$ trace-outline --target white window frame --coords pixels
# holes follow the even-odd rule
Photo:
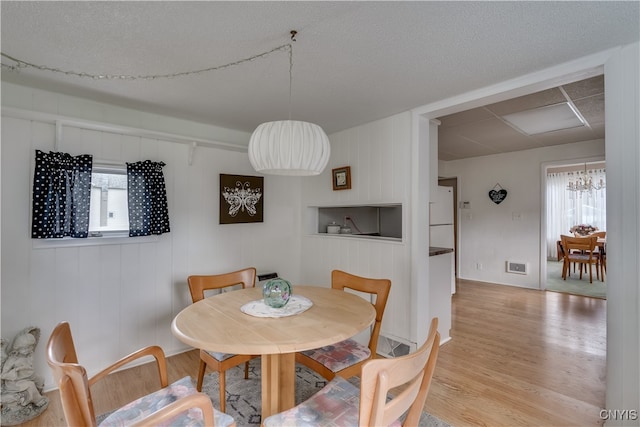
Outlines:
[[[95,173],[126,175],[127,174],[126,165],[119,165],[94,162],[92,170],[92,175]],[[89,229],[89,238],[100,238],[129,237],[129,229],[113,230],[104,230],[97,232],[93,232]]]

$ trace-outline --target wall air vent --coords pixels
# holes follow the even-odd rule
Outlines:
[[[509,273],[524,274],[528,274],[528,265],[526,262],[512,261],[506,261],[506,271]]]

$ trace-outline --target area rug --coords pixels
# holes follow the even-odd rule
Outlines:
[[[607,286],[606,285],[606,273],[604,282],[597,279],[594,271],[593,283],[589,283],[589,277],[588,273],[584,274],[582,279],[579,278],[579,272],[574,273],[573,270],[566,280],[562,280],[562,262],[547,261],[547,275],[546,290],[551,291],[571,294],[603,299],[606,299]]]
[[[226,371],[226,412],[234,418],[238,427],[249,426],[259,426],[261,422],[261,390],[260,359],[255,359],[250,362],[249,379],[244,379],[244,365],[238,366]],[[327,381],[316,373],[297,363],[296,368],[296,385],[295,399],[296,405],[307,399],[326,385]],[[203,384],[203,392],[210,396],[214,406],[219,409],[219,386],[217,373],[210,373],[205,376]],[[450,427],[447,423],[429,414],[423,412],[419,422],[419,426],[430,427]],[[359,377],[353,377],[349,381],[359,386]]]

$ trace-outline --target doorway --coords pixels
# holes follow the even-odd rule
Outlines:
[[[611,287],[608,305],[619,309],[607,311],[607,330],[614,333],[608,334],[606,379],[607,387],[607,407],[624,407],[624,401],[638,401],[638,382],[629,376],[629,372],[636,372],[639,354],[637,345],[626,345],[625,337],[637,336],[639,328],[636,314],[638,303],[625,295],[638,295],[637,270],[623,266],[634,266],[640,253],[637,243],[638,230],[635,226],[637,218],[631,214],[640,196],[640,188],[636,180],[629,180],[623,171],[637,171],[638,140],[639,130],[631,114],[638,111],[638,92],[629,89],[638,87],[638,40],[630,45],[579,60],[476,91],[451,98],[413,110],[412,114],[414,119],[413,150],[418,165],[423,165],[428,174],[430,157],[427,153],[431,139],[429,121],[443,115],[514,97],[541,87],[548,87],[558,81],[573,77],[577,80],[594,70],[602,71],[606,66],[607,95],[605,101],[607,112],[606,152],[610,170],[609,181],[613,190],[608,192],[609,204],[617,209],[615,219],[609,216],[610,249],[621,257],[608,264],[609,273],[619,286]],[[427,216],[422,212],[428,204],[428,179],[414,180],[413,192],[418,202],[412,210],[414,217],[412,224],[417,230],[422,224],[420,219]],[[428,270],[417,262],[412,264],[412,273],[417,280],[411,282],[414,289],[428,277]],[[417,237],[414,247],[428,246],[426,237]],[[543,238],[539,248],[547,247]]]
[[[603,271],[603,278],[594,275],[593,283],[584,283],[579,279],[579,275],[570,274],[566,279],[561,279],[562,254],[558,254],[559,248],[557,243],[561,235],[573,236],[573,229],[580,225],[595,227],[597,231],[606,231],[606,164],[602,157],[594,158],[557,161],[543,165],[542,174],[541,225],[542,239],[540,289],[558,292],[606,299],[606,277]],[[589,182],[592,186],[589,191],[586,186]],[[578,184],[583,188],[577,189]]]

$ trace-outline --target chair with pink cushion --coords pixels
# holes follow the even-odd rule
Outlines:
[[[431,324],[429,334],[424,344],[415,352],[408,355],[395,358],[369,360],[362,366],[360,388],[339,376],[330,381],[324,388],[302,403],[290,409],[266,418],[263,422],[263,427],[312,426],[417,426],[426,400],[438,356],[440,336],[437,330],[437,318],[433,318]],[[389,391],[396,388],[402,389],[389,399]]]
[[[369,360],[375,358],[378,340],[383,316],[391,286],[390,279],[381,279],[367,278],[354,275],[335,269],[332,273],[332,289],[344,290],[349,289],[370,295],[375,298],[374,306],[376,313],[375,321],[369,338],[368,345],[364,345],[351,338],[331,345],[311,350],[296,353],[296,362],[304,365],[318,373],[328,380],[332,380],[337,375],[347,379],[355,375],[359,375],[363,364]]]
[[[78,361],[69,323],[61,322],[54,328],[46,347],[46,357],[58,386],[64,414],[68,426],[97,426],[162,425],[214,425],[220,427],[236,426],[232,417],[219,411],[214,410],[210,398],[205,394],[197,392],[189,376],[185,377],[169,385],[166,366],[166,361],[163,350],[157,346],[146,347],[123,358],[89,378],[85,369]],[[154,356],[158,368],[160,389],[125,405],[114,411],[99,423],[96,417],[91,392],[91,387],[114,371],[134,361],[147,356]],[[112,391],[117,394],[117,390]]]
[[[192,275],[188,277],[188,284],[193,303],[195,303],[205,298],[205,291],[209,291],[232,290],[237,287],[244,288],[255,287],[256,275],[256,270],[253,266],[244,269],[231,272],[212,275]],[[244,377],[248,380],[249,362],[251,359],[259,357],[259,355],[245,355],[231,354],[208,351],[200,349],[200,361],[196,387],[198,391],[202,391],[202,387],[205,373],[207,366],[218,373],[219,377],[219,386],[220,408],[222,412],[226,411],[226,371],[229,369],[239,365],[244,364]]]

